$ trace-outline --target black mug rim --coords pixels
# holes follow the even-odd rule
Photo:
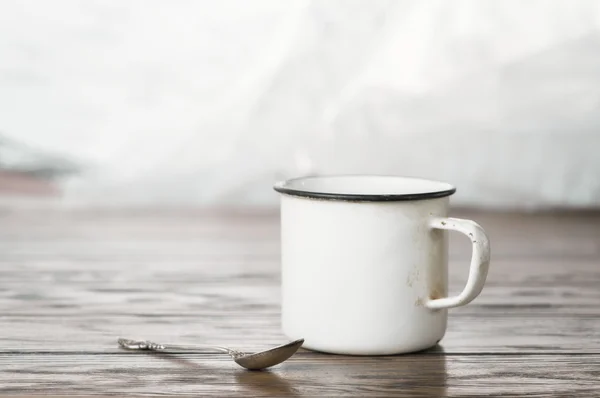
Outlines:
[[[334,175],[316,175],[297,177],[278,182],[274,184],[273,189],[282,194],[305,198],[347,201],[381,202],[408,201],[423,200],[441,198],[450,196],[456,192],[456,188],[450,184],[445,182],[422,178],[396,175],[354,174],[336,174]],[[342,192],[328,192],[325,190],[318,191],[301,189],[293,186],[301,182],[313,179],[334,179],[337,178],[386,178],[405,181],[412,180],[439,186],[439,189],[426,190],[418,192],[404,193],[364,193]]]

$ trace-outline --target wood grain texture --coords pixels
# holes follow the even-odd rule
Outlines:
[[[458,212],[452,216],[474,218],[488,230],[492,243],[492,262],[486,286],[481,296],[468,306],[450,311],[448,332],[438,347],[422,353],[389,357],[352,357],[328,355],[302,350],[287,362],[267,372],[247,372],[219,355],[146,355],[119,351],[114,343],[118,336],[150,338],[160,342],[219,343],[250,351],[286,341],[279,328],[279,228],[277,214],[268,211],[200,210],[154,210],[138,211],[0,211],[0,393],[15,395],[117,395],[281,396],[600,396],[600,213],[528,215]],[[451,235],[450,271],[450,293],[459,291],[466,280],[470,243],[459,235]]]
[[[0,359],[0,366],[8,383],[1,391],[6,394],[19,394],[26,388],[28,394],[118,394],[175,394],[229,396],[387,396],[401,397],[420,396],[426,397],[449,396],[501,396],[521,394],[531,396],[570,396],[587,393],[597,397],[600,355],[446,355],[441,352],[436,353],[375,358],[362,358],[326,355],[303,351],[289,361],[268,372],[251,372],[231,366],[231,362],[219,357],[208,355],[181,355],[69,354],[45,355],[39,358],[33,354],[24,355],[3,355]]]

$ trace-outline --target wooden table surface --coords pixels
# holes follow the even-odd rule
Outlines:
[[[474,218],[488,230],[492,244],[492,260],[488,281],[481,296],[466,307],[450,310],[448,333],[437,348],[416,354],[385,357],[355,357],[320,354],[302,349],[287,362],[264,372],[247,372],[222,355],[204,354],[155,355],[120,351],[115,344],[117,336],[149,338],[159,342],[216,343],[252,350],[286,342],[279,324],[279,226],[276,212],[208,210],[165,211],[0,211],[0,393],[6,395],[122,395],[271,396],[552,396],[600,396],[600,213],[530,215],[454,212],[454,216]],[[466,279],[471,244],[461,236],[451,234],[450,293],[460,291]]]

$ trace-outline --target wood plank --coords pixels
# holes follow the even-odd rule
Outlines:
[[[84,315],[77,317],[45,316],[17,317],[2,317],[3,331],[0,340],[0,353],[31,352],[61,352],[65,353],[86,352],[95,354],[116,352],[116,338],[120,337],[149,339],[162,343],[176,342],[189,344],[206,343],[232,345],[241,349],[256,350],[272,345],[276,345],[286,341],[280,330],[279,315],[275,313],[250,313],[241,310],[235,313],[218,312],[206,313],[202,311],[187,316],[162,314],[150,315],[126,315],[122,314]],[[481,353],[496,354],[549,354],[570,353],[575,354],[600,353],[600,326],[597,316],[582,317],[530,316],[514,316],[509,314],[493,317],[476,314],[472,316],[458,316],[450,318],[447,332],[440,344],[447,354]]]
[[[253,396],[368,396],[389,397],[520,396],[536,397],[555,396],[596,396],[598,389],[600,355],[482,355],[476,356],[448,355],[438,352],[427,354],[367,358],[327,355],[301,351],[289,361],[275,367],[271,371],[257,372],[245,371],[226,358],[209,355],[152,355],[148,354],[56,355],[0,355],[0,394],[52,394],[146,395]]]
[[[192,314],[197,312],[199,304],[208,302],[204,310],[210,312],[216,307],[218,311],[245,310],[244,301],[251,307],[264,306],[260,311],[273,312],[277,310],[279,295],[279,270],[277,260],[263,261],[226,255],[211,257],[196,256],[197,260],[189,259],[169,260],[169,253],[164,253],[146,261],[129,260],[84,262],[85,266],[70,258],[15,262],[3,261],[0,276],[2,283],[0,290],[2,316],[49,314],[55,313],[62,316],[80,315],[82,305],[89,311],[108,314],[117,314],[132,308],[142,312]],[[591,315],[598,313],[596,304],[600,298],[600,269],[595,260],[555,260],[498,260],[493,263],[485,289],[477,300],[464,308],[452,310],[453,314],[469,314],[483,312],[493,315],[501,314],[509,310],[513,313],[559,315],[563,313]],[[455,260],[451,261],[450,293],[457,292],[464,286],[468,265],[466,261]]]
[[[36,211],[0,210],[0,240],[5,248],[22,245],[25,241],[33,245],[32,254],[36,253],[35,243],[40,242],[42,249],[48,249],[44,242],[58,245],[71,243],[73,251],[98,244],[118,251],[112,257],[110,252],[104,253],[111,259],[121,254],[123,241],[131,242],[129,249],[135,243],[169,241],[175,244],[182,244],[201,241],[206,245],[221,244],[240,245],[250,247],[258,241],[268,241],[277,248],[279,228],[277,212],[259,212],[253,213],[217,210],[156,212],[46,211]],[[460,211],[452,215],[477,220],[488,232],[492,241],[493,259],[505,257],[516,258],[549,258],[559,256],[600,258],[600,212],[577,214],[536,214],[523,216],[518,214],[471,213]],[[457,234],[452,234],[451,252],[468,256],[470,249],[467,240]]]

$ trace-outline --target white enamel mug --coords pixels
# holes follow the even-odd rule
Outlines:
[[[297,178],[275,184],[274,189],[281,194],[282,294],[282,329],[289,339],[305,338],[304,347],[315,351],[353,355],[388,355],[419,351],[436,345],[446,333],[447,309],[468,304],[481,292],[487,276],[490,258],[490,245],[484,230],[473,221],[448,217],[449,199],[456,189],[448,183],[394,176],[342,175]],[[445,230],[462,232],[472,241],[473,253],[466,287],[458,296],[447,297],[448,283],[447,234]]]

